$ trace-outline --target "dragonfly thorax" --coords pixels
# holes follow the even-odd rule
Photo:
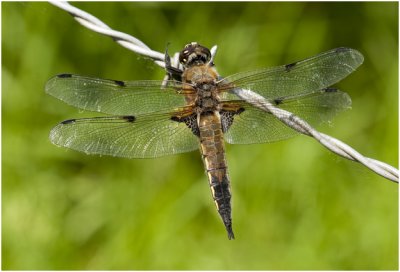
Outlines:
[[[196,101],[197,110],[200,114],[202,112],[215,111],[219,110],[219,101],[217,98],[213,97],[198,97],[198,99]]]
[[[198,65],[200,66],[195,66],[189,67],[185,69],[182,75],[182,81],[184,82],[193,84],[193,86],[197,88],[201,88],[202,85],[216,85],[218,75],[214,67],[211,67],[207,65]]]
[[[207,63],[202,65],[194,65],[186,68],[183,72],[182,77],[182,82],[190,84],[195,94],[196,98],[195,97],[196,112],[200,113],[203,112],[207,112],[219,110],[219,99],[217,85],[217,81],[218,75],[214,67],[210,66]]]

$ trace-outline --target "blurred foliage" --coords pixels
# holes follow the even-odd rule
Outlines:
[[[199,153],[195,152],[151,160],[131,160],[108,157],[89,156],[54,146],[48,141],[48,133],[55,124],[69,118],[97,115],[79,111],[45,94],[43,88],[46,81],[55,74],[67,72],[104,78],[123,79],[160,79],[165,73],[150,61],[134,54],[105,37],[83,28],[67,13],[47,3],[2,2],[2,268],[15,270],[93,269],[243,269],[394,270],[398,268],[398,186],[356,164],[333,155],[312,139],[303,136],[277,143],[260,145],[226,146],[233,193],[233,218],[236,240],[229,241],[213,203]],[[216,62],[220,75],[293,62],[339,46],[353,47],[364,54],[365,62],[357,71],[337,85],[353,98],[353,109],[338,116],[333,125],[319,128],[323,132],[342,140],[366,155],[398,166],[398,2],[339,2],[187,3],[74,2],[73,4],[101,19],[113,28],[136,36],[155,50],[162,52],[170,41],[170,52],[178,51],[188,42],[197,41],[206,46],[219,45]]]

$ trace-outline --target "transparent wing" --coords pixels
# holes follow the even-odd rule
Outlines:
[[[170,116],[164,115],[147,115],[135,117],[133,116],[122,116],[102,117],[75,119],[68,120],[61,123],[52,129],[49,137],[52,143],[61,146],[89,154],[108,155],[119,157],[134,158],[151,158],[192,151],[198,148],[198,139],[184,123],[171,120]]]
[[[47,93],[73,106],[86,110],[99,112],[116,115],[133,115],[144,114],[154,112],[167,112],[179,107],[186,105],[185,96],[183,95],[182,88],[183,83],[172,81],[168,81],[168,87],[161,87],[163,81],[124,81],[100,79],[68,74],[63,74],[51,78],[47,83],[45,89]]]
[[[225,134],[225,138],[228,143],[235,144],[242,144],[265,143],[286,139],[299,133],[288,127],[271,114],[256,108],[250,104],[241,101],[236,103],[242,103],[241,107],[245,110],[239,114],[234,116],[234,120],[231,126]],[[341,111],[350,108],[351,104],[351,98],[345,93],[335,89],[330,88],[306,94],[283,97],[271,101],[275,106],[286,110],[295,114],[308,122],[314,126],[330,120]]]
[[[268,99],[272,99],[300,94],[309,93],[323,89],[336,83],[346,77],[362,64],[363,60],[362,54],[356,50],[348,48],[337,48],[307,59],[282,66],[240,73],[224,78],[219,84],[221,89],[228,89],[237,88],[248,89],[257,93]],[[229,93],[222,93],[222,99],[237,99],[237,97]]]

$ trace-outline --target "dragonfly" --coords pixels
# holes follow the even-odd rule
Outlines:
[[[225,142],[231,144],[254,144],[267,143],[287,139],[299,133],[289,128],[271,114],[261,110],[249,99],[244,100],[233,94],[236,89],[250,90],[262,96],[274,106],[288,111],[301,117],[312,125],[328,122],[341,111],[350,108],[351,100],[348,94],[330,86],[346,77],[363,63],[363,55],[355,49],[340,47],[303,60],[280,66],[239,73],[225,77],[219,76],[209,49],[196,42],[191,42],[180,51],[179,58],[181,68],[172,67],[167,51],[165,56],[167,80],[151,80],[125,81],[94,78],[70,74],[61,74],[53,77],[46,84],[45,89],[47,93],[68,104],[83,110],[103,113],[108,115],[90,118],[69,119],[61,122],[51,130],[49,137],[53,144],[89,154],[104,155],[127,158],[152,158],[200,150],[213,199],[226,230],[229,239],[234,239],[231,212],[231,189],[225,152]]]

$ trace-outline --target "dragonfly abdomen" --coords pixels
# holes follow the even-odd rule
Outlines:
[[[206,169],[211,191],[215,204],[220,215],[227,230],[229,239],[234,239],[234,235],[232,230],[231,207],[231,199],[230,184],[225,156],[224,143],[221,122],[221,118],[218,112],[212,112],[202,113],[199,117],[198,124],[202,157]]]

